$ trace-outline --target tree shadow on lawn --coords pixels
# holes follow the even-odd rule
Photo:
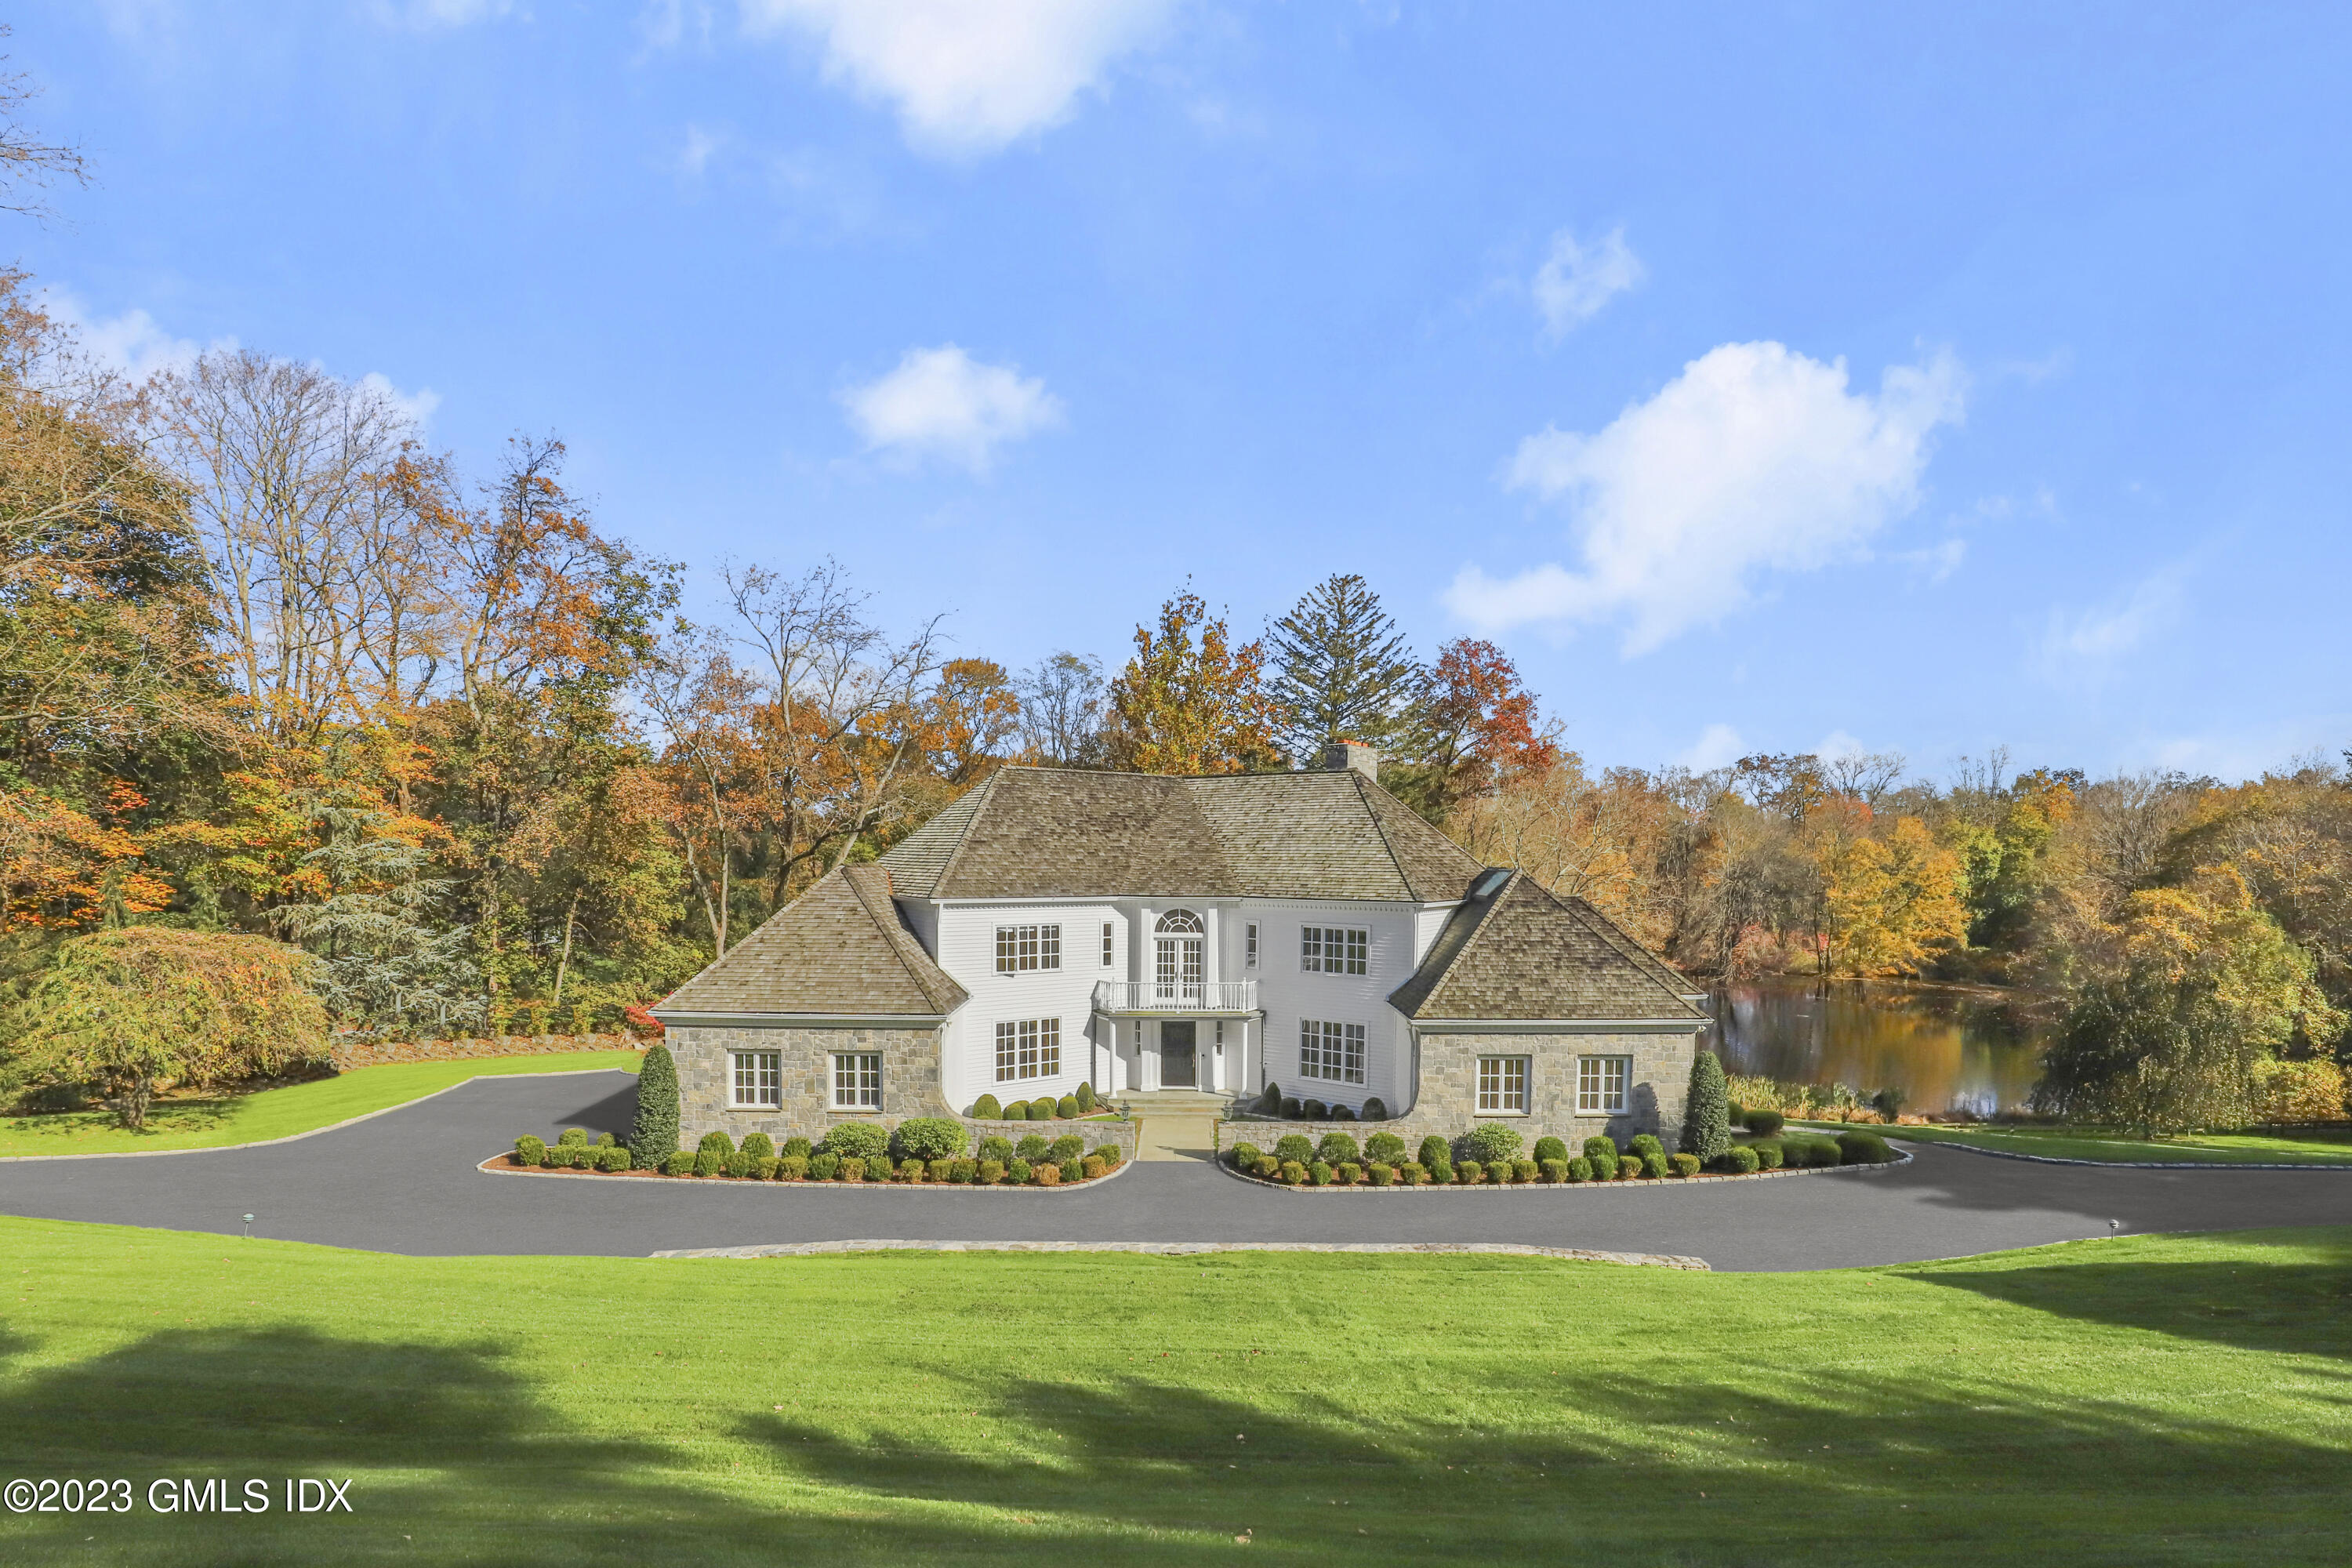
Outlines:
[[[2114,1252],[2112,1258],[1996,1267],[1969,1262],[1907,1267],[1897,1270],[1902,1277],[2072,1319],[2158,1332],[2242,1349],[2352,1360],[2352,1228],[2339,1227],[2232,1235],[2231,1245],[2274,1245],[2281,1254],[2277,1261],[2251,1261],[2238,1255],[2209,1261],[2136,1260],[2136,1239],[2077,1244]]]

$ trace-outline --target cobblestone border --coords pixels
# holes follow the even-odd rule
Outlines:
[[[1219,1155],[1213,1163],[1225,1176],[1253,1185],[1295,1194],[1372,1194],[1386,1195],[1414,1194],[1638,1189],[1690,1189],[1715,1183],[1850,1173],[1885,1173],[1912,1163],[1912,1154],[1896,1149],[1895,1160],[1870,1164],[1811,1167],[1745,1173],[1704,1173],[1697,1177],[1549,1183],[1465,1185],[1433,1183],[1420,1186],[1392,1185],[1389,1187],[1293,1185],[1242,1173]]]
[[[1122,1176],[1138,1162],[1129,1157],[1100,1177],[1053,1186],[938,1183],[803,1181],[790,1182],[732,1178],[647,1177],[640,1173],[614,1173],[519,1167],[505,1163],[512,1150],[505,1150],[479,1163],[476,1168],[484,1174],[584,1180],[637,1181],[652,1179],[673,1183],[697,1180],[709,1188],[747,1188],[791,1191],[985,1193],[1020,1194],[1045,1194],[1094,1190]]]
[[[1110,1243],[1009,1241],[940,1241],[865,1239],[658,1251],[649,1256],[657,1258],[749,1258],[821,1256],[891,1251],[1055,1253],[1098,1252],[1181,1257],[1228,1252],[1304,1252],[1318,1253],[1522,1256],[1696,1271],[1712,1271],[1705,1259],[1691,1256],[1619,1252],[1498,1243],[1315,1243],[1262,1242]]]

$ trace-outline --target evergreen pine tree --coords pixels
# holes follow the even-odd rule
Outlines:
[[[1273,623],[1267,637],[1276,668],[1269,694],[1283,716],[1284,742],[1296,758],[1310,761],[1321,744],[1344,739],[1393,747],[1410,728],[1422,673],[1402,634],[1361,575],[1335,574],[1303,595],[1288,615]]]
[[[665,1046],[657,1043],[649,1048],[640,1069],[635,1120],[628,1142],[634,1167],[656,1168],[679,1147],[680,1110],[677,1079],[673,1058]]]
[[[1701,1049],[1696,1052],[1689,1081],[1685,1119],[1678,1146],[1679,1152],[1696,1155],[1703,1161],[1710,1161],[1728,1152],[1730,1143],[1728,1089],[1718,1056],[1711,1050]]]

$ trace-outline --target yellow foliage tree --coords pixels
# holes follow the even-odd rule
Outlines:
[[[1856,836],[1841,839],[1826,867],[1826,897],[1833,966],[1852,974],[1916,974],[1931,956],[1960,944],[1966,936],[1965,867],[1958,854],[1938,843],[1921,818],[1905,816],[1882,837]]]
[[[1122,770],[1167,774],[1231,773],[1276,763],[1280,756],[1272,736],[1272,711],[1262,689],[1263,650],[1257,643],[1233,644],[1224,620],[1210,616],[1204,601],[1188,589],[1172,595],[1161,607],[1158,628],[1138,626],[1135,654],[1110,689],[1112,763]]]

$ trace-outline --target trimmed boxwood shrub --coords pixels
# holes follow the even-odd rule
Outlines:
[[[1050,1147],[1048,1157],[1055,1163],[1065,1163],[1082,1157],[1085,1148],[1085,1139],[1076,1132],[1055,1138]]]
[[[564,1130],[559,1136],[558,1146],[569,1148],[587,1146],[590,1142],[589,1135],[585,1128],[572,1127]]]
[[[978,1184],[992,1185],[1001,1184],[1006,1180],[1008,1173],[1008,1163],[992,1157],[979,1161],[976,1173]]]
[[[949,1161],[948,1181],[956,1184],[971,1184],[976,1180],[980,1163],[972,1158],[965,1157]]]
[[[1274,1152],[1278,1160],[1285,1162],[1295,1162],[1303,1164],[1314,1159],[1315,1142],[1303,1133],[1288,1133],[1276,1140]]]
[[[956,1165],[964,1163],[955,1159],[943,1157],[932,1159],[927,1162],[926,1173],[927,1180],[935,1183],[947,1183],[956,1179],[953,1173]]]
[[[1661,1140],[1654,1134],[1644,1133],[1636,1135],[1629,1141],[1626,1146],[1626,1153],[1645,1158],[1654,1154],[1663,1154],[1664,1151]]]
[[[1056,1116],[1058,1102],[1055,1097],[1041,1096],[1030,1100],[1030,1121],[1042,1121],[1053,1120]]]
[[[1759,1163],[1758,1152],[1754,1148],[1744,1145],[1735,1145],[1725,1152],[1717,1164],[1718,1168],[1735,1174],[1753,1173],[1758,1170]]]
[[[805,1180],[810,1176],[812,1162],[809,1156],[803,1154],[786,1154],[780,1158],[776,1176],[779,1180],[794,1182]]]
[[[1392,1132],[1383,1131],[1372,1134],[1364,1141],[1364,1152],[1367,1159],[1393,1165],[1402,1163],[1407,1148],[1404,1139]]]
[[[1006,1165],[1006,1179],[1011,1184],[1021,1185],[1030,1184],[1034,1168],[1027,1160],[1017,1157]]]
[[[1228,1152],[1230,1160],[1236,1169],[1246,1171],[1254,1169],[1258,1159],[1262,1157],[1263,1152],[1255,1144],[1244,1142],[1236,1143]]]
[[[1557,1137],[1549,1135],[1537,1140],[1530,1155],[1539,1163],[1549,1160],[1564,1162],[1570,1157],[1564,1141]]]
[[[667,1175],[677,1177],[691,1175],[694,1172],[697,1155],[691,1152],[674,1150],[663,1162],[659,1168]]]
[[[815,1152],[809,1138],[796,1135],[788,1139],[780,1150],[780,1155],[786,1157],[798,1157],[806,1159]]]
[[[1059,1163],[1055,1168],[1058,1170],[1060,1181],[1066,1184],[1075,1184],[1084,1179],[1084,1160],[1073,1158]]]
[[[1450,1163],[1454,1154],[1449,1141],[1440,1135],[1429,1134],[1423,1139],[1418,1151],[1417,1161],[1426,1166],[1432,1166],[1440,1162]]]
[[[983,1093],[973,1104],[970,1112],[971,1118],[977,1120],[1002,1120],[1003,1115],[1003,1103],[992,1093]]]
[[[1433,1179],[1432,1173],[1420,1162],[1408,1162],[1399,1168],[1399,1176],[1406,1184],[1415,1186],[1431,1184]]]
[[[1107,1142],[1095,1146],[1089,1154],[1101,1158],[1108,1167],[1115,1168],[1124,1159],[1123,1151],[1116,1142]]]
[[[1619,1152],[1617,1145],[1607,1136],[1594,1136],[1585,1139],[1580,1152],[1588,1158],[1596,1158],[1603,1153],[1614,1158]]]
[[[1356,1113],[1352,1109],[1344,1104],[1334,1104],[1330,1109],[1329,1120],[1352,1122],[1358,1120]]]
[[[1389,1120],[1390,1114],[1382,1100],[1376,1096],[1366,1099],[1360,1112],[1363,1121],[1378,1121]]]
[[[1696,1153],[1677,1152],[1668,1157],[1673,1174],[1679,1178],[1692,1178],[1699,1174],[1702,1162]]]
[[[1531,1159],[1520,1159],[1512,1163],[1512,1181],[1520,1184],[1529,1184],[1535,1182],[1540,1173],[1538,1163]]]
[[[559,1144],[545,1147],[541,1154],[541,1163],[543,1168],[553,1169],[567,1169],[571,1167],[575,1152],[574,1147]]]
[[[756,1160],[776,1156],[777,1152],[769,1134],[754,1131],[745,1136],[740,1144],[740,1152]]]
[[[1284,1097],[1279,1103],[1278,1110],[1281,1117],[1286,1120],[1301,1120],[1303,1108],[1300,1101],[1293,1097]]]
[[[1317,1160],[1308,1164],[1307,1169],[1309,1179],[1313,1185],[1321,1186],[1331,1184],[1335,1175],[1333,1168],[1324,1161]]]
[[[728,1177],[741,1179],[750,1175],[754,1163],[751,1156],[739,1150],[721,1156],[719,1162],[721,1173]]]
[[[1090,1156],[1080,1162],[1080,1172],[1083,1178],[1087,1180],[1097,1179],[1108,1173],[1108,1168],[1101,1159]]]
[[[754,1179],[765,1181],[774,1179],[782,1163],[780,1157],[772,1154],[754,1159],[751,1174]]]
[[[666,1045],[656,1043],[646,1051],[637,1079],[635,1117],[628,1142],[637,1167],[665,1170],[669,1155],[677,1152],[679,1129],[679,1097],[674,1060]]]
[[[1394,1165],[1382,1162],[1375,1162],[1366,1166],[1366,1174],[1371,1185],[1377,1188],[1385,1188],[1394,1184],[1399,1173]]]
[[[1098,1102],[1090,1082],[1081,1082],[1076,1091],[1075,1098],[1081,1113],[1091,1113]]]
[[[1642,1174],[1649,1179],[1664,1179],[1669,1174],[1668,1155],[1659,1152],[1642,1155]]]
[[[1293,1160],[1279,1162],[1278,1168],[1279,1179],[1291,1185],[1304,1184],[1307,1177],[1307,1167],[1300,1162]]]
[[[1284,1163],[1270,1155],[1259,1157],[1255,1165],[1254,1173],[1262,1178],[1274,1179],[1281,1175]]]
[[[1328,1115],[1328,1108],[1321,1100],[1315,1099],[1308,1099],[1302,1101],[1301,1105],[1300,1119],[1313,1121],[1326,1120]]]
[[[1013,1145],[1008,1138],[1001,1135],[991,1135],[982,1140],[976,1152],[976,1158],[982,1160],[992,1160],[1001,1163],[1008,1163],[1013,1154]]]
[[[1894,1153],[1883,1137],[1874,1132],[1860,1131],[1848,1131],[1838,1134],[1836,1144],[1840,1151],[1842,1163],[1845,1164],[1861,1164],[1888,1163],[1894,1159]]]
[[[691,1170],[695,1176],[700,1178],[710,1178],[719,1176],[723,1173],[725,1159],[717,1150],[709,1148],[699,1149],[693,1156]]]
[[[1620,1159],[1606,1139],[1588,1141],[1587,1152],[1581,1159],[1588,1167],[1591,1179],[1609,1181],[1616,1178]],[[1600,1150],[1595,1150],[1591,1146],[1595,1142],[1605,1146]]]
[[[964,1153],[970,1143],[970,1131],[961,1121],[942,1117],[915,1117],[900,1122],[893,1136],[893,1146],[902,1159],[910,1157],[929,1161],[954,1158]]]
[[[1805,1139],[1803,1145],[1807,1165],[1811,1167],[1832,1167],[1843,1163],[1843,1152],[1837,1143],[1827,1138]],[[1784,1144],[1784,1148],[1795,1146]]]
[[[859,1183],[866,1179],[868,1163],[862,1157],[853,1155],[841,1158],[838,1169],[838,1179],[846,1183]]]
[[[1585,1156],[1577,1155],[1566,1162],[1566,1179],[1571,1183],[1582,1183],[1593,1180],[1596,1173],[1593,1162]]]
[[[1354,1138],[1347,1132],[1333,1131],[1324,1135],[1317,1145],[1317,1157],[1334,1166],[1360,1160],[1362,1152]]]
[[[1616,1169],[1617,1179],[1622,1181],[1639,1179],[1643,1173],[1642,1157],[1629,1152],[1619,1159]]]
[[[1539,1181],[1546,1184],[1559,1184],[1564,1182],[1567,1176],[1568,1163],[1565,1159],[1549,1159],[1537,1162]]]
[[[1055,1106],[1055,1114],[1062,1119],[1076,1119],[1081,1114],[1081,1108],[1075,1094],[1061,1097]]]
[[[596,1140],[594,1146],[600,1149],[616,1146],[617,1141],[614,1134],[610,1132],[602,1133]]]
[[[845,1160],[854,1158],[869,1163],[887,1154],[890,1136],[877,1123],[858,1121],[835,1123],[824,1136],[824,1148]]]
[[[1476,1126],[1463,1141],[1465,1153],[1485,1163],[1513,1161],[1518,1157],[1524,1145],[1523,1136],[1514,1128],[1497,1122],[1486,1122]]]
[[[1045,1156],[1050,1145],[1049,1141],[1041,1134],[1032,1133],[1024,1136],[1015,1147],[1014,1152],[1019,1159],[1033,1163]]]
[[[837,1179],[843,1161],[841,1156],[829,1151],[821,1151],[809,1157],[806,1171],[807,1177],[814,1181],[829,1182]]]
[[[1483,1179],[1484,1173],[1481,1163],[1474,1159],[1465,1159],[1454,1165],[1454,1174],[1457,1184],[1478,1184]]]
[[[1342,1185],[1360,1184],[1364,1179],[1363,1166],[1359,1163],[1351,1161],[1339,1163],[1334,1168],[1338,1181]]]
[[[1748,1111],[1742,1121],[1747,1131],[1760,1137],[1774,1137],[1780,1134],[1785,1124],[1784,1115],[1776,1109],[1759,1109]]]
[[[514,1157],[519,1164],[528,1167],[537,1167],[543,1163],[548,1147],[544,1141],[534,1135],[524,1134],[516,1140]]]
[[[736,1152],[731,1138],[722,1131],[715,1131],[703,1135],[698,1145],[698,1152],[714,1152],[719,1154],[722,1161]]]
[[[1032,1168],[1031,1184],[1041,1186],[1056,1186],[1062,1184],[1062,1173],[1059,1166],[1048,1162],[1040,1162]]]
[[[1268,1081],[1255,1100],[1255,1110],[1262,1115],[1272,1116],[1280,1114],[1283,1099],[1278,1083]]]

